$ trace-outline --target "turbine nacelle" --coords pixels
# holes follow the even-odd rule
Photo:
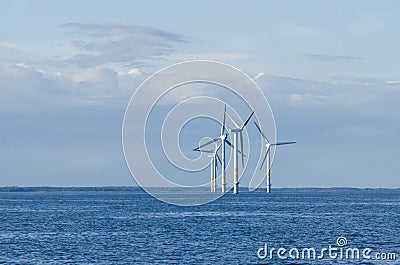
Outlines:
[[[244,130],[241,128],[230,128],[230,130],[229,128],[230,132],[234,133],[237,132],[241,132]]]

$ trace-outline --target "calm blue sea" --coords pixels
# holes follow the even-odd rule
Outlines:
[[[270,195],[258,190],[252,193],[243,192],[238,195],[229,194],[209,204],[192,207],[173,206],[159,201],[148,195],[139,188],[135,188],[131,191],[27,192],[0,192],[0,264],[400,264],[400,190],[319,189],[275,189]],[[302,248],[314,248],[318,256],[323,248],[338,247],[338,237],[345,237],[347,242],[342,248],[343,254],[347,248],[370,249],[368,255],[371,259],[330,258],[326,252],[323,259],[301,259]],[[266,246],[269,255],[271,248],[286,249],[286,259],[279,258],[276,250],[271,258],[264,255]],[[396,260],[377,261],[375,254],[382,254],[387,259],[392,253],[396,254]],[[289,253],[290,249],[298,249],[300,253],[297,260],[295,250]]]

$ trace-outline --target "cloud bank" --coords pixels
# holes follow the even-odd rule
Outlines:
[[[82,67],[91,67],[108,63],[139,63],[143,60],[149,59],[153,57],[169,55],[175,51],[174,45],[186,42],[182,35],[173,33],[155,28],[145,26],[129,24],[94,24],[72,23],[68,23],[61,26],[64,29],[81,37],[73,42],[74,46],[81,52],[66,61]]]

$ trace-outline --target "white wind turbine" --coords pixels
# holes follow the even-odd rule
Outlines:
[[[282,145],[293,144],[297,142],[284,142],[270,143],[270,142],[267,137],[262,131],[259,126],[255,121],[254,123],[260,133],[264,139],[265,140],[266,152],[261,165],[260,168],[260,170],[267,159],[266,167],[267,165],[266,180],[266,192],[269,193],[270,193],[271,187],[270,170],[271,166],[271,159],[270,152],[271,146],[277,146]]]
[[[243,139],[243,133],[242,135],[243,130],[251,118],[254,113],[254,110],[243,124],[244,125],[240,126],[228,115],[228,116],[234,124],[237,127],[229,130],[233,133],[233,145],[234,151],[233,155],[234,163],[234,194],[236,194],[239,192],[238,171],[238,160],[237,162],[238,157],[238,153],[240,153],[242,158],[242,168],[244,165],[244,160]],[[240,141],[241,149],[239,152],[238,148],[238,141]],[[240,137],[240,139],[237,138]]]
[[[198,151],[198,148],[199,149],[217,141],[221,141],[221,163],[222,161],[221,170],[222,171],[221,178],[221,192],[224,193],[226,192],[226,174],[225,170],[226,166],[225,157],[225,143],[229,145],[230,147],[234,147],[232,145],[227,138],[229,134],[228,135],[227,131],[225,127],[226,115],[226,106],[225,104],[224,110],[223,121],[221,129],[220,136],[205,143],[194,149],[192,150],[194,151]]]
[[[211,192],[216,192],[217,190],[217,185],[216,181],[218,173],[217,171],[218,167],[218,161],[221,165],[222,163],[220,158],[218,155],[218,151],[220,148],[222,144],[220,144],[216,147],[215,151],[214,149],[208,150],[199,149],[199,148],[193,149],[196,151],[198,151],[203,153],[207,153],[211,154],[209,156],[211,159],[211,165],[210,163],[211,169],[211,177],[210,184]]]

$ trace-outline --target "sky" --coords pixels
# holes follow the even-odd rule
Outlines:
[[[273,187],[400,187],[398,170],[400,123],[400,54],[397,49],[400,45],[400,3],[396,1],[324,1],[205,1],[198,2],[160,1],[0,1],[0,186],[85,186],[136,185],[125,163],[121,140],[122,123],[126,106],[138,86],[152,74],[172,64],[193,59],[215,60],[237,67],[255,80],[267,98],[274,114],[278,140],[295,140],[298,144],[277,150],[272,170]]]

